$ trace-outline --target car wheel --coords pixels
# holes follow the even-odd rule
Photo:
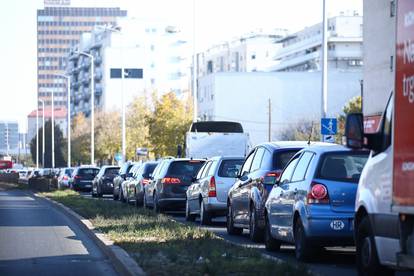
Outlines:
[[[188,199],[186,202],[186,206],[185,217],[186,221],[189,221],[194,222],[196,217],[194,214],[191,214],[191,210],[190,209]]]
[[[380,264],[373,234],[368,217],[364,217],[358,226],[356,236],[356,259],[358,274],[361,275],[371,276],[376,275],[394,275],[394,271]]]
[[[123,194],[123,192],[121,186],[118,190],[119,195],[118,196],[119,200],[124,203],[126,202],[124,197]]]
[[[118,195],[119,197],[119,190],[117,194],[115,191],[115,187],[114,186],[113,199],[114,200],[118,200],[119,199]]]
[[[144,191],[143,200],[143,208],[145,209],[149,209],[149,207],[147,203],[146,196],[145,192]]]
[[[258,224],[257,211],[253,204],[252,204],[250,208],[250,212],[249,229],[249,235],[251,240],[255,242],[262,242],[264,237],[263,229],[260,229]]]
[[[232,205],[229,205],[227,209],[227,218],[226,223],[227,233],[230,235],[241,235],[243,231],[243,229],[234,226],[233,215]]]
[[[94,191],[94,189],[92,186],[91,195],[93,197],[97,197],[97,195]]]
[[[267,251],[279,251],[281,246],[281,242],[278,240],[272,237],[271,232],[271,225],[266,217],[265,222],[266,222],[265,227],[265,232],[264,237],[265,247]]]
[[[155,193],[153,199],[154,208],[153,208],[156,213],[162,213],[162,209],[159,204],[158,197],[157,193]]]
[[[201,201],[200,206],[200,224],[203,225],[207,225],[211,224],[211,215],[206,209],[205,211],[205,206],[203,201]]]
[[[139,199],[138,201],[138,197],[136,193],[136,189],[134,192],[135,203],[134,204],[136,208],[142,207],[143,204],[142,203]]]
[[[309,242],[307,239],[304,227],[300,218],[298,218],[295,223],[294,228],[295,249],[295,255],[297,260],[301,261],[305,261],[309,260],[310,254],[310,247]]]
[[[98,184],[97,189],[97,196],[100,198],[102,198],[103,194],[100,188],[98,187],[100,187]]]

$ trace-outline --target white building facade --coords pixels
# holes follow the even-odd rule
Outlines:
[[[286,129],[292,127],[303,121],[314,122],[315,126],[319,125],[321,116],[321,87],[320,72],[289,72],[257,73],[221,73],[211,74],[199,79],[198,95],[197,99],[198,107],[198,116],[200,120],[210,120],[219,121],[223,120],[240,122],[251,138],[252,145],[268,141],[269,98],[271,102],[271,130],[272,140],[278,140]],[[352,98],[360,95],[360,80],[363,75],[359,72],[329,72],[328,77],[328,117],[335,117],[342,112],[344,105]]]
[[[363,26],[363,18],[355,12],[351,14],[340,13],[342,14],[328,19],[328,70],[338,70],[353,71],[362,70],[363,60],[363,48],[362,44]],[[282,45],[273,57],[274,63],[267,71],[277,72],[284,71],[320,71],[320,65],[322,34],[322,24],[320,23],[287,36],[278,42]]]
[[[72,96],[71,100],[72,106],[71,117],[81,112],[89,116],[91,107],[90,100],[91,91],[90,70],[90,59],[76,52],[82,51],[94,56],[95,98],[95,105],[98,109],[105,110],[121,109],[123,96],[126,105],[136,96],[143,96],[155,91],[159,95],[172,91],[179,95],[189,90],[190,80],[190,59],[187,41],[183,38],[178,28],[168,24],[160,22],[143,21],[136,19],[126,19],[119,22],[118,27],[97,28],[94,32],[83,35],[80,44],[73,49],[69,57],[69,64],[67,71],[71,74],[72,86]]]

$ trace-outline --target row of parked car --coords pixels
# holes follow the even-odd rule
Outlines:
[[[61,171],[63,180],[66,174],[67,184],[63,184],[73,189],[90,191],[93,197],[112,195],[113,199],[135,204],[137,207],[152,208],[157,212],[174,211],[185,211],[186,220],[193,221],[199,216],[201,224],[210,224],[215,217],[226,216],[227,232],[232,235],[241,235],[244,229],[248,229],[251,240],[257,242],[264,242],[267,250],[279,250],[282,243],[294,244],[296,256],[299,260],[306,260],[316,251],[326,246],[344,246],[353,244],[353,225],[355,198],[360,175],[368,157],[369,151],[350,150],[339,145],[325,143],[291,142],[274,142],[258,145],[245,157],[216,157],[208,159],[195,159],[166,157],[160,160],[136,163],[128,162],[120,166],[102,166],[101,168],[90,166],[75,168],[71,174]]]

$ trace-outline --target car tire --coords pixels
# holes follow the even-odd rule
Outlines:
[[[99,188],[99,184],[97,187],[97,197],[102,198],[103,196],[102,192]]]
[[[138,197],[136,193],[136,189],[134,193],[135,202],[134,204],[136,208],[144,207],[143,206],[143,199],[142,201],[138,200]]]
[[[126,202],[124,197],[123,194],[123,192],[121,186],[118,190],[119,195],[118,196],[119,200],[124,203]]]
[[[186,221],[189,221],[194,222],[196,218],[196,215],[190,213],[190,209],[188,199],[186,202],[185,217]]]
[[[210,225],[211,223],[211,215],[205,208],[205,206],[203,200],[201,200],[200,207],[200,224],[203,225]]]
[[[364,217],[359,224],[357,228],[356,237],[356,260],[358,275],[370,276],[377,275],[394,275],[394,271],[380,264],[375,243],[374,235],[373,234],[368,217]]]
[[[158,197],[157,193],[155,193],[153,198],[153,202],[154,206],[153,208],[156,213],[162,213],[163,211],[160,205],[159,204]]]
[[[144,191],[143,200],[143,208],[145,209],[149,209],[148,202],[147,204],[146,195]]]
[[[294,231],[295,249],[295,253],[296,259],[303,262],[308,261],[311,253],[310,246],[309,242],[306,236],[305,230],[303,226],[302,222],[300,218],[298,218],[295,223],[294,226]]]
[[[279,251],[281,246],[281,241],[278,240],[272,237],[271,232],[271,225],[266,217],[265,222],[265,232],[264,239],[265,247],[267,251]]]
[[[230,235],[241,235],[243,231],[243,229],[234,226],[233,215],[232,205],[229,205],[227,209],[227,216],[226,223],[227,233]]]
[[[93,188],[92,186],[91,195],[92,197],[96,198],[97,197],[97,193],[95,193]]]
[[[118,194],[119,196],[119,192],[117,193],[115,193],[115,188],[114,186],[113,199],[114,200],[118,200],[119,199]]]
[[[262,242],[264,238],[264,233],[263,229],[260,229],[258,223],[257,211],[253,204],[252,204],[250,208],[249,223],[249,236],[252,241],[258,243],[258,242]]]

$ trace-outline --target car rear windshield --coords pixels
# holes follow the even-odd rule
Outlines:
[[[242,165],[244,160],[242,159],[238,159],[234,160],[223,160],[220,165],[218,173],[219,178],[220,177],[235,178]]]
[[[293,150],[275,151],[273,157],[274,170],[283,170],[292,157],[299,151],[299,149],[295,149]]]
[[[82,168],[84,169],[79,169],[78,174],[81,175],[91,175],[95,176],[99,171],[99,169],[91,168]]]
[[[319,169],[318,174],[318,178],[323,179],[331,180],[357,183],[358,182],[363,168],[368,158],[368,152],[344,152],[340,153],[329,153],[324,155],[320,161]]]
[[[65,172],[63,172],[67,175],[71,175],[73,173],[73,169],[65,169]]]
[[[143,176],[145,178],[149,178],[149,175],[154,172],[155,167],[159,164],[155,163],[152,163],[154,164],[147,164],[144,169]]]
[[[168,170],[168,174],[173,175],[182,175],[195,176],[198,172],[201,167],[204,163],[204,161],[194,160],[190,160],[192,161],[175,161],[171,163]]]
[[[113,175],[118,173],[119,172],[119,168],[108,168],[105,170],[105,174],[108,175]]]

